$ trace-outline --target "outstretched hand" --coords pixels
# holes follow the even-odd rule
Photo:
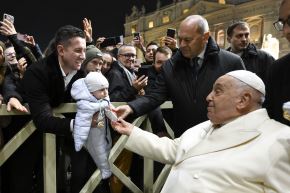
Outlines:
[[[115,131],[116,131],[121,134],[123,134],[129,136],[131,133],[134,127],[135,126],[127,122],[122,119],[118,119],[118,121],[114,122],[112,120],[111,124]]]
[[[92,36],[92,29],[91,20],[90,20],[86,18],[84,18],[83,21],[83,26],[86,38],[86,42],[91,42],[93,41]]]
[[[117,115],[119,117],[117,118],[124,119],[130,114],[134,112],[133,111],[129,105],[122,105],[117,107],[113,110]]]
[[[23,112],[27,113],[28,111],[26,107],[22,105],[18,99],[13,97],[11,98],[10,98],[8,103],[7,104],[7,110],[9,113],[12,109],[13,108],[14,108],[19,111],[22,112]]]

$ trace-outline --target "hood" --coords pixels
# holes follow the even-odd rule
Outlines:
[[[98,101],[89,91],[85,83],[84,78],[81,78],[74,82],[71,89],[71,95],[73,99],[77,101],[80,100],[85,100],[89,101],[94,102]]]

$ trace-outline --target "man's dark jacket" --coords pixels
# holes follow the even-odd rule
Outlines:
[[[30,111],[33,118],[34,123],[39,130],[40,128],[42,132],[53,133],[63,135],[70,134],[70,126],[71,118],[60,118],[53,116],[52,108],[57,107],[62,103],[69,102],[73,102],[70,93],[71,87],[74,81],[80,78],[85,77],[83,71],[79,71],[74,75],[72,79],[69,83],[66,90],[65,89],[64,81],[58,60],[55,51],[52,54],[42,60],[30,66],[25,73],[20,85],[21,92],[24,97],[25,101],[27,101],[29,105]]]
[[[124,70],[120,67],[117,61],[113,63],[111,68],[109,72],[106,75],[107,78],[109,83],[109,92],[110,100],[113,102],[127,102],[135,99],[138,92],[133,86],[131,86],[129,81]]]
[[[256,46],[252,44],[249,44],[245,50],[241,57],[244,63],[246,70],[256,73],[265,83],[266,79],[267,70],[269,67],[275,60],[271,55],[264,51],[256,48]],[[228,48],[229,51],[232,48]]]
[[[286,124],[290,126],[290,121],[285,119],[283,116],[283,110],[282,108],[284,103],[290,101],[290,83],[289,79],[290,69],[290,54],[289,54],[275,61],[271,66],[268,71],[268,75],[266,83],[266,99],[265,104],[264,104],[267,110],[270,117],[282,123]]]
[[[158,76],[155,84],[148,94],[133,101],[128,103],[137,116],[144,114],[160,105],[169,98],[172,100],[174,112],[174,127],[175,137],[179,137],[185,130],[197,124],[207,120],[207,106],[206,97],[211,91],[214,83],[216,79],[227,72],[240,69],[244,69],[242,61],[240,57],[225,50],[221,50],[210,36],[206,49],[203,64],[195,78],[193,74],[193,67],[191,67],[189,59],[185,58],[179,51],[169,60],[162,66],[162,71]]]

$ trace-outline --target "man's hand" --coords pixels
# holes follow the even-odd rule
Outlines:
[[[177,48],[177,40],[171,37],[166,36],[164,39],[164,42],[166,46],[173,50]]]
[[[22,112],[23,112],[27,113],[28,111],[25,106],[23,106],[17,98],[11,97],[13,98],[10,98],[8,103],[7,104],[7,111],[10,112],[12,108],[14,108],[19,111]]]
[[[3,20],[5,21],[0,21],[0,33],[3,35],[8,36],[12,35],[17,34],[17,33],[13,24],[13,22],[12,24],[9,20],[5,19]]]
[[[123,105],[116,107],[114,111],[117,114],[118,118],[123,119],[125,119],[128,115],[133,113],[133,112],[132,108],[128,105]]]
[[[20,78],[22,79],[25,72],[26,71],[27,63],[26,59],[23,57],[19,59],[17,65],[17,67],[20,73]]]
[[[90,20],[86,18],[84,18],[83,21],[83,26],[86,38],[86,42],[90,42],[89,43],[93,41],[92,36],[92,29],[91,20]]]
[[[133,79],[132,86],[138,91],[139,91],[144,88],[147,84],[148,80],[148,77],[144,75],[142,75],[142,76],[134,80]]]
[[[118,133],[123,134],[129,136],[131,133],[134,127],[135,126],[127,122],[122,119],[117,119],[119,120],[115,122],[111,122],[111,124],[115,131],[116,130]]]
[[[144,54],[146,51],[146,49],[144,45],[144,40],[142,36],[140,36],[140,39],[134,38],[132,42],[135,47],[139,48],[142,52]]]
[[[25,36],[25,38],[24,42],[33,46],[37,45],[36,44],[33,36],[32,36],[25,34],[24,38]]]
[[[104,40],[107,38],[103,37],[99,37],[96,41],[96,47],[100,49],[100,45],[103,41],[104,43]]]

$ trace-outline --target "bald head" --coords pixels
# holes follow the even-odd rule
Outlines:
[[[193,15],[186,17],[181,23],[181,25],[194,26],[196,26],[196,29],[200,34],[204,34],[205,32],[209,32],[209,28],[207,20],[203,17],[199,15]]]
[[[209,38],[209,27],[207,22],[206,19],[201,16],[197,15],[191,15],[186,18],[181,22],[178,33],[179,45],[180,50],[184,57],[191,59],[197,56],[204,50]]]

